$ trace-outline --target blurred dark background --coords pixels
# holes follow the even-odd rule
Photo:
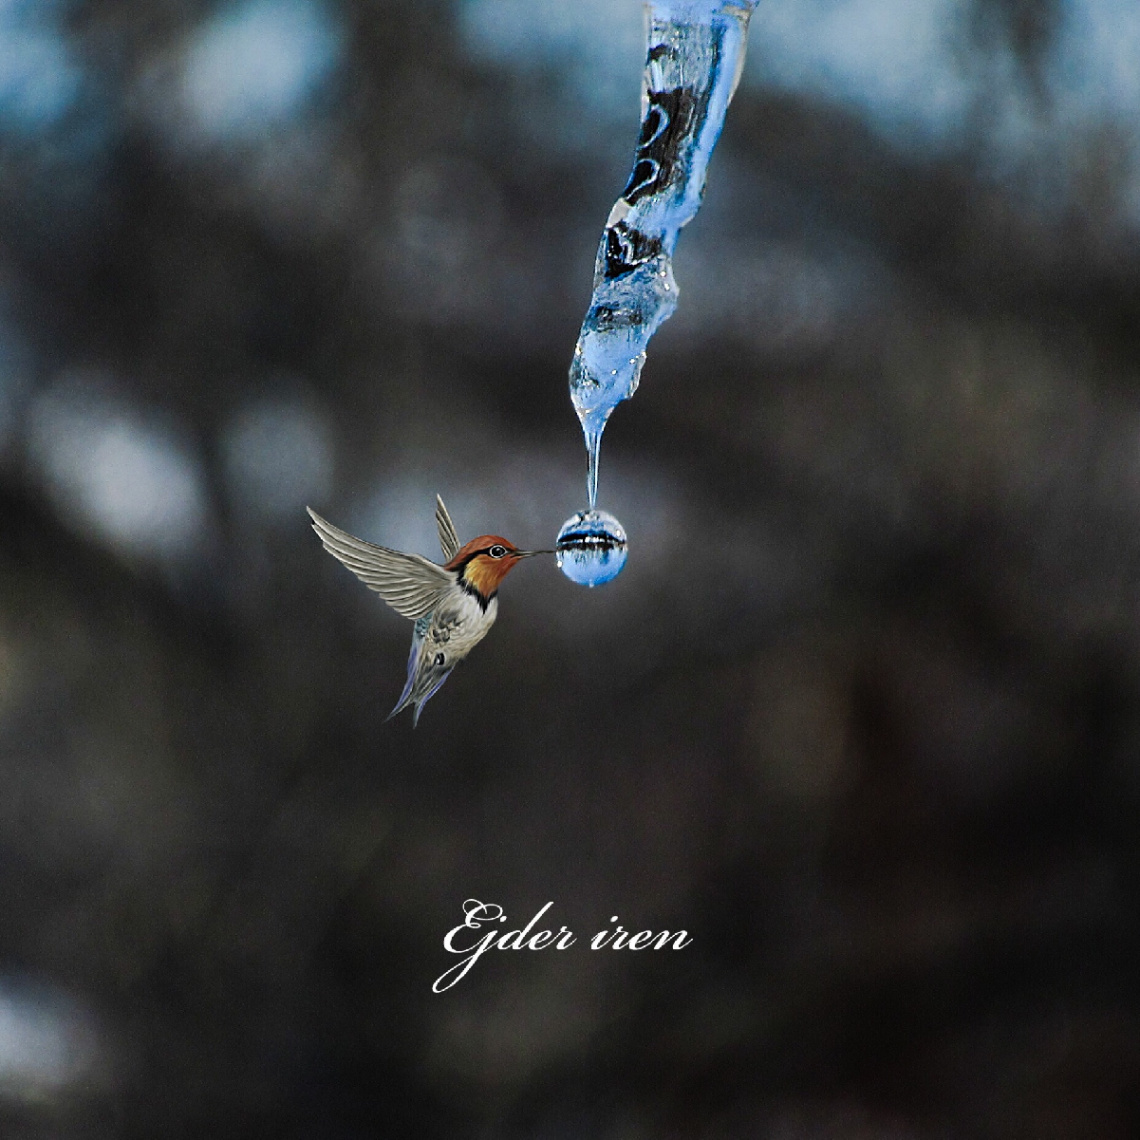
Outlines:
[[[525,564],[504,587],[499,624],[422,716],[383,723],[401,688],[410,629],[319,548],[304,505],[373,540],[435,556],[434,493],[444,495],[463,538],[486,530],[542,546],[584,501],[585,459],[565,383],[602,224],[626,177],[637,129],[643,15],[633,0],[0,0],[0,1135],[7,1138],[697,1137],[1122,1139],[1140,1135],[1140,14],[1133,0],[767,0],[753,16],[749,62],[711,171],[705,208],[678,245],[679,312],[654,340],[639,393],[610,422],[599,498],[628,528],[632,552],[623,576],[596,592],[571,585],[549,561]],[[444,996],[430,985],[453,961],[441,945],[467,897],[496,902],[521,923],[545,902],[581,939],[569,952],[491,954]],[[584,939],[616,913],[628,929],[688,929],[683,952],[588,952]]]

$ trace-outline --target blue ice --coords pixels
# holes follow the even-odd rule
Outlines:
[[[569,377],[571,398],[584,432],[588,458],[588,515],[596,516],[587,531],[564,528],[559,540],[560,566],[571,579],[591,585],[612,579],[624,564],[627,551],[624,530],[614,517],[596,511],[600,442],[613,408],[636,392],[650,338],[676,308],[678,292],[672,269],[672,257],[679,231],[696,215],[702,199],[708,164],[743,65],[748,21],[757,0],[653,0],[648,6],[648,37],[642,101],[642,123],[630,179],[607,220],[596,257],[592,295],[574,352]],[[565,556],[569,542],[580,531],[584,536],[579,558]]]

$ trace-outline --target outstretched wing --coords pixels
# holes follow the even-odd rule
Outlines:
[[[445,562],[450,562],[459,551],[461,544],[454,526],[441,497],[437,494],[437,506],[435,515],[441,548],[443,553]]]
[[[442,594],[453,584],[453,574],[422,556],[395,551],[363,541],[332,525],[308,507],[313,525],[325,548],[402,616],[415,620],[437,607]]]

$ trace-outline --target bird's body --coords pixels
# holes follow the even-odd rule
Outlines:
[[[436,520],[442,551],[447,562],[441,566],[423,557],[373,545],[340,530],[309,509],[313,525],[325,548],[400,614],[415,621],[406,685],[391,717],[413,704],[415,724],[426,701],[439,689],[456,665],[487,635],[498,614],[498,585],[521,559],[550,551],[522,551],[498,535],[483,535],[461,546],[443,501],[437,496]]]
[[[404,690],[392,716],[411,703],[417,705],[416,720],[420,708],[440,687],[456,664],[467,656],[478,642],[488,633],[497,616],[499,600],[492,598],[484,609],[476,599],[465,592],[458,592],[443,599],[435,611],[416,620],[408,664],[408,675]]]

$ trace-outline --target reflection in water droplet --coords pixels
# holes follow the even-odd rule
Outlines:
[[[625,565],[628,549],[626,533],[618,520],[607,512],[596,510],[578,512],[563,525],[557,539],[557,562],[563,573],[574,582],[592,587],[608,582],[617,576]]]

